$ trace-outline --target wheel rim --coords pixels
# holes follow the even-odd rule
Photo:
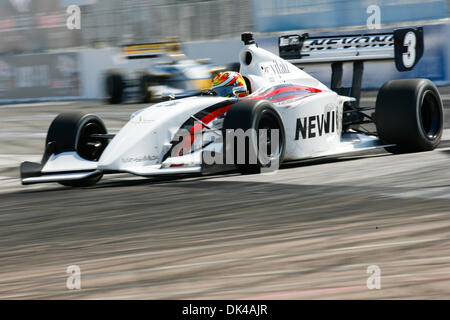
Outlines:
[[[107,144],[107,140],[92,137],[93,134],[101,134],[105,133],[102,127],[98,123],[94,122],[87,122],[81,130],[77,147],[77,150],[80,156],[88,160],[93,161],[97,161],[100,157]]]
[[[281,153],[283,140],[281,129],[279,124],[277,120],[273,115],[265,113],[261,118],[258,125],[258,150],[261,143],[266,143],[266,153],[261,155],[268,158],[273,159],[279,157]],[[278,130],[279,134],[278,133],[279,141],[272,141],[272,130]],[[260,135],[260,130],[266,130],[266,141],[260,141],[261,136]],[[272,150],[273,146],[275,150]]]
[[[420,110],[420,123],[423,130],[426,136],[429,140],[433,140],[437,138],[441,131],[441,114],[438,102],[433,92],[431,91],[426,91],[424,96]]]

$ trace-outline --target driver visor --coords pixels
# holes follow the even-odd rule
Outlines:
[[[218,96],[227,97],[229,97],[233,95],[233,86],[221,86],[223,87],[218,87],[211,90],[215,91]]]

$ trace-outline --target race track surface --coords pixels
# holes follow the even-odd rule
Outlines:
[[[399,299],[407,298],[432,299],[450,298],[450,130],[446,130],[441,146],[433,152],[399,155],[379,151],[356,156],[288,164],[274,174],[242,176],[235,173],[179,179],[146,179],[123,174],[107,176],[95,188],[73,189],[54,184],[21,186],[18,180],[18,165],[23,160],[40,161],[47,128],[53,118],[63,110],[77,110],[99,114],[111,132],[117,131],[127,120],[130,114],[145,105],[128,104],[112,106],[98,102],[84,101],[0,106],[0,298],[95,299],[103,298],[148,299]],[[66,268],[77,264],[81,269],[81,290],[68,290]],[[381,271],[381,289],[368,290],[366,283],[368,278],[367,267],[377,265]],[[446,127],[450,129],[450,88],[440,88],[446,107]],[[363,104],[374,104],[374,94],[364,93]]]

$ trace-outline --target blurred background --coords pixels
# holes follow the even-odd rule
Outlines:
[[[0,299],[279,299],[448,299],[450,295],[450,86],[450,4],[447,0],[153,0],[0,0]],[[424,77],[437,83],[445,106],[444,131],[441,144],[436,151],[392,156],[380,150],[333,159],[320,159],[288,164],[275,175],[221,175],[186,178],[146,178],[127,175],[107,175],[96,188],[67,188],[46,184],[25,187],[20,184],[18,168],[23,161],[40,162],[45,148],[48,127],[57,114],[68,111],[96,114],[104,121],[109,133],[118,133],[134,112],[150,105],[123,98],[118,106],[107,104],[107,79],[116,84],[116,93],[138,94],[148,79],[151,86],[178,77],[178,86],[204,71],[235,63],[242,48],[241,32],[253,31],[259,46],[278,54],[278,37],[282,34],[349,34],[387,31],[406,26],[424,26],[424,55],[412,71],[399,73],[392,62],[365,63],[361,106],[374,106],[377,88],[390,79]],[[76,264],[82,268],[82,290],[66,290],[67,267]],[[383,290],[367,290],[367,267],[374,264],[381,267]],[[330,85],[331,67],[324,65],[304,69],[326,84]],[[142,59],[126,59],[127,53],[141,55],[138,46],[123,46],[150,42]],[[66,10],[73,5],[80,9],[79,29],[70,28],[74,11]],[[351,85],[351,63],[344,66],[344,88]],[[379,7],[380,30],[372,29],[376,14],[369,6]]]
[[[360,32],[367,31],[367,20],[373,14],[367,10],[370,5],[379,5],[381,28],[390,30],[398,26],[417,25],[425,26],[425,55],[415,70],[404,74],[397,74],[390,65],[385,67],[385,72],[378,71],[376,76],[365,73],[364,86],[370,88],[376,88],[388,77],[392,78],[421,76],[429,78],[441,85],[450,84],[450,50],[448,41],[450,34],[449,24],[450,0],[366,0],[362,1],[340,0],[142,0],[0,0],[0,102],[7,103],[26,100],[71,99],[101,99],[104,95],[104,73],[112,68],[136,70],[151,62],[124,61],[120,56],[119,47],[124,44],[158,42],[176,36],[183,45],[183,51],[191,59],[210,58],[215,64],[227,64],[235,62],[241,45],[239,38],[242,31],[254,31],[260,45],[277,53],[277,36],[283,32],[338,33]],[[71,4],[80,7],[80,29],[69,29],[66,24],[71,15],[66,10]],[[310,71],[326,84],[329,80],[329,69],[317,68]]]

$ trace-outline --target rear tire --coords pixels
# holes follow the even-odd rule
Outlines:
[[[106,77],[106,93],[108,98],[107,99],[110,104],[120,104],[123,100],[124,88],[125,86],[123,78],[121,74],[117,73],[113,72],[115,73],[109,73]]]
[[[263,168],[268,168],[277,169],[283,160],[286,146],[285,130],[281,116],[274,106],[267,101],[262,100],[258,101],[242,101],[232,106],[228,111],[223,124],[224,152],[225,162],[232,151],[234,155],[234,163],[240,173],[245,174],[251,174],[260,173]],[[230,129],[233,132],[241,128],[245,132],[252,128],[254,133],[245,139],[245,150],[238,149],[237,139],[233,138],[234,142],[229,139],[227,133]],[[258,133],[260,129],[267,129],[267,152],[260,152],[259,147],[259,137]],[[271,130],[278,129],[279,133],[278,141],[271,141]],[[243,153],[243,157],[239,158],[239,153]]]
[[[143,74],[140,79],[140,86],[141,102],[144,103],[149,103],[152,101],[153,97],[152,91],[148,89],[150,86],[155,84],[156,81],[154,77],[149,74]]]
[[[58,115],[51,124],[48,131],[46,141],[46,146],[52,145],[52,153],[57,154],[65,152],[71,152],[75,151],[82,158],[89,161],[98,161],[101,155],[108,144],[108,140],[104,139],[92,138],[91,134],[106,134],[107,131],[102,120],[98,116],[76,112],[69,112]],[[89,186],[98,182],[102,178],[102,173],[85,179],[61,182],[59,183],[66,186],[81,187]]]
[[[397,144],[395,146],[384,148],[391,153],[403,153],[427,151],[435,149],[440,142],[443,130],[443,105],[438,91],[435,85],[429,79],[408,79],[404,80],[392,80],[384,84],[378,93],[376,103],[376,127],[380,139],[389,144]]]

